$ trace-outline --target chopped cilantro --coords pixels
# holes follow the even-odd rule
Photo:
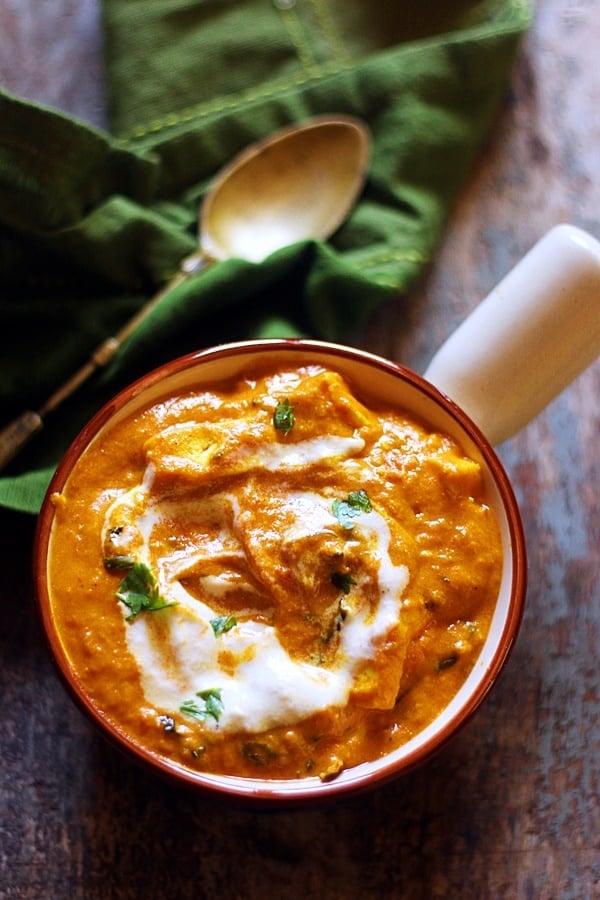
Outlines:
[[[126,557],[115,557],[105,560],[106,568],[127,569],[128,573],[122,581],[116,594],[117,598],[129,608],[130,613],[125,620],[131,623],[140,612],[152,612],[172,606],[177,604],[164,600],[160,595],[157,582],[148,566],[143,563],[136,562]]]
[[[353,520],[362,513],[369,513],[372,509],[371,503],[367,494],[363,489],[349,494],[345,501],[337,499],[333,501],[332,508],[333,513],[343,527],[347,529],[352,529],[355,524]]]
[[[230,630],[237,625],[237,620],[235,616],[231,615],[220,616],[210,620],[210,624],[213,630],[215,637],[217,637]]]
[[[275,428],[285,434],[289,433],[295,424],[294,407],[290,405],[289,399],[285,398],[284,400],[278,402],[273,415],[273,424]]]
[[[346,573],[334,572],[331,576],[331,582],[345,594],[349,594],[352,585],[355,585],[357,582],[351,575]]]
[[[190,699],[183,702],[180,707],[180,712],[203,723],[208,717],[212,717],[217,722],[224,708],[221,698],[221,689],[212,688],[207,690],[197,692],[195,696],[202,700],[204,705],[200,706],[195,699]]]
[[[104,559],[104,565],[107,570],[124,570],[131,569],[134,565],[136,561],[126,556],[115,556],[113,557],[108,557]]]

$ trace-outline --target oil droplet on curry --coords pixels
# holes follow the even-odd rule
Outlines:
[[[419,732],[447,705],[472,668],[487,634],[499,587],[502,548],[497,524],[485,498],[480,469],[449,436],[434,432],[400,412],[364,404],[338,373],[316,366],[257,373],[232,383],[168,398],[103,432],[80,457],[62,493],[53,496],[56,512],[49,563],[52,610],[63,645],[81,683],[97,708],[134,742],[189,769],[249,777],[333,779],[341,770],[382,756]]]

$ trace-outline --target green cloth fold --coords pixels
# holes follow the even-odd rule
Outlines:
[[[373,151],[366,186],[354,210],[329,242],[306,241],[280,250],[259,265],[236,259],[218,263],[172,290],[110,364],[49,418],[43,430],[0,477],[0,506],[36,513],[57,460],[92,413],[126,383],[168,359],[213,343],[261,335],[309,334],[339,341],[353,341],[363,321],[380,303],[405,293],[434,254],[450,207],[486,135],[506,88],[518,41],[531,19],[528,2],[492,0],[395,4],[380,0],[104,0],[103,7],[110,133],[101,132],[63,114],[0,92],[0,321],[5,345],[0,360],[0,426],[27,408],[35,409],[80,366],[101,341],[115,332],[177,271],[181,259],[196,247],[198,208],[214,174],[244,147],[289,124],[331,112],[364,118],[373,135]]]

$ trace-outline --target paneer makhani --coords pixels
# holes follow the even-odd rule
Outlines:
[[[372,407],[338,373],[316,366],[253,373],[238,381],[167,398],[103,432],[80,457],[62,492],[52,497],[56,510],[49,564],[52,609],[64,647],[85,689],[105,716],[133,740],[187,768],[215,773],[280,778],[335,777],[341,770],[381,756],[422,730],[444,708],[472,669],[487,633],[499,587],[502,551],[497,523],[486,501],[480,469],[452,439],[395,410]]]

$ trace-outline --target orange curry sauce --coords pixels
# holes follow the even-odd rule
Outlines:
[[[337,372],[313,366],[257,373],[236,382],[168,398],[104,431],[79,458],[62,493],[53,496],[56,514],[50,546],[49,577],[52,611],[64,648],[81,683],[98,709],[132,740],[186,768],[224,774],[278,778],[333,777],[343,769],[382,756],[423,729],[446,706],[470,672],[487,634],[499,587],[502,554],[498,526],[484,496],[480,468],[449,438],[394,410],[366,407]]]

